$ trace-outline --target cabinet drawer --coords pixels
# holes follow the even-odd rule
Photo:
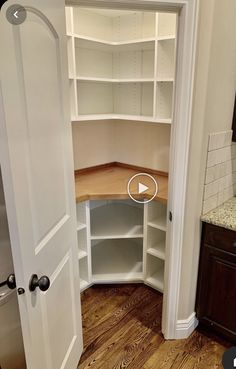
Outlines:
[[[236,232],[231,230],[230,230],[217,226],[211,224],[203,223],[203,244],[207,244],[234,254],[236,254]]]

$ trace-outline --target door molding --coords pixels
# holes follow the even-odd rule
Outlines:
[[[172,339],[179,338],[179,324],[178,315],[180,302],[179,297],[180,293],[181,271],[183,241],[188,170],[192,109],[196,47],[197,37],[197,28],[199,0],[113,0],[112,2],[107,0],[66,0],[66,6],[79,6],[122,9],[149,10],[156,11],[160,10],[168,12],[179,12],[177,56],[177,67],[173,121],[175,122],[172,129],[170,155],[170,175],[168,199],[168,212],[171,211],[173,215],[172,222],[168,221],[167,243],[165,275],[165,288],[163,306],[162,331],[166,339]],[[185,329],[182,333],[181,338],[187,337],[191,330]]]

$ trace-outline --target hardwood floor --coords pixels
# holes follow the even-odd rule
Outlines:
[[[106,286],[94,286],[82,293],[82,306],[84,341],[84,352],[77,369],[175,369],[211,369],[222,368],[221,359],[226,347],[197,331],[193,333],[188,340],[165,341],[161,333],[162,295],[143,284],[130,285]]]

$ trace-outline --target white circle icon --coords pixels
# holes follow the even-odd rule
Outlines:
[[[147,173],[138,173],[130,178],[130,179],[127,186],[127,191],[131,199],[136,202],[141,204],[148,203],[153,200],[156,196],[158,192],[158,185],[156,180],[154,177]]]

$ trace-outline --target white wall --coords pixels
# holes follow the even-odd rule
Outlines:
[[[85,122],[73,123],[73,141],[74,151],[75,169],[79,169],[114,161],[122,162],[126,163],[158,170],[168,172],[169,164],[169,148],[171,127],[169,125],[128,121],[102,121],[100,122]]]
[[[117,121],[115,127],[116,161],[123,162],[139,166],[158,170],[168,172],[169,168],[169,151],[171,127],[169,125],[161,124],[137,122],[125,121]]]
[[[114,144],[115,140],[114,133],[114,121],[96,121],[94,122],[76,122],[72,124],[73,145],[74,153],[74,163],[75,169],[79,169],[102,164],[110,162],[115,161],[115,157]]]
[[[236,85],[236,44],[235,40],[236,30],[236,0],[200,0],[200,13],[197,58],[192,126],[190,152],[190,157],[188,178],[186,211],[185,230],[183,248],[181,282],[178,319],[187,319],[195,309],[196,286],[201,228],[200,217],[202,205],[203,189],[207,152],[208,134],[212,132],[218,132],[230,129],[232,123],[233,107]]]

